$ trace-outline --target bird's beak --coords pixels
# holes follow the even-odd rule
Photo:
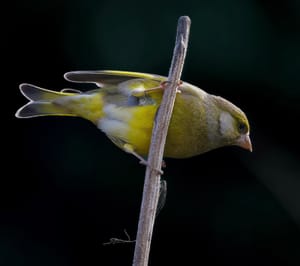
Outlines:
[[[241,147],[252,152],[252,146],[251,141],[249,135],[249,133],[241,135],[237,141],[237,143],[236,144]]]

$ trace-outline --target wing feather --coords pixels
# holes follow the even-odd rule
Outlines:
[[[135,72],[119,71],[111,70],[104,70],[100,71],[74,71],[65,73],[64,78],[69,81],[73,82],[82,83],[95,83],[102,88],[105,85],[115,85],[128,80],[138,78],[154,80],[159,82],[163,81],[167,79],[167,77],[162,76],[159,75]]]

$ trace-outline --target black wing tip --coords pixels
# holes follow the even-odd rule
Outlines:
[[[91,75],[103,72],[101,71],[92,71],[86,70],[88,71],[74,71],[66,72],[64,75],[64,79],[71,82],[81,82],[79,83],[85,82],[89,82],[84,80],[83,81],[82,77],[87,75]]]
[[[64,75],[64,79],[68,81],[72,81],[71,82],[75,80],[72,78],[74,75],[75,73],[75,78],[77,73],[78,75],[79,71],[72,71],[70,72],[66,72]]]

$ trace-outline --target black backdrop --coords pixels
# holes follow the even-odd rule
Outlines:
[[[299,229],[300,223],[300,208],[299,133],[298,129],[299,115],[300,6],[297,0],[273,1],[264,0],[250,1],[186,1],[182,3],[174,1],[97,1],[19,0],[1,10],[8,17],[3,20],[2,82],[2,171],[0,182],[0,265],[131,265],[134,244],[102,246],[111,237],[125,238],[124,229],[134,238],[136,230],[143,183],[144,169],[133,157],[119,150],[93,124],[78,118],[49,117],[18,121],[14,116],[15,111],[26,102],[18,90],[18,83],[27,82],[58,91],[63,87],[86,88],[66,82],[62,76],[67,70],[114,69],[145,72],[167,75],[173,48],[177,20],[180,15],[189,15],[192,20],[190,43],[182,79],[201,87],[207,91],[227,98],[242,108],[250,119],[254,153],[249,153],[236,147],[223,148],[188,160],[166,160],[167,166],[164,177],[168,183],[168,193],[166,205],[157,219],[152,246],[150,265],[275,265],[300,265]]]

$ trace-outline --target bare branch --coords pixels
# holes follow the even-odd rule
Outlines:
[[[164,92],[163,98],[157,114],[153,129],[145,177],[143,196],[140,213],[137,236],[133,262],[133,266],[147,266],[149,257],[152,235],[156,213],[160,187],[160,170],[162,166],[162,162],[167,133],[175,101],[178,86],[179,86],[188,44],[189,32],[191,22],[189,17],[185,16],[181,16],[178,21],[176,40],[172,61],[169,72],[167,86]]]

